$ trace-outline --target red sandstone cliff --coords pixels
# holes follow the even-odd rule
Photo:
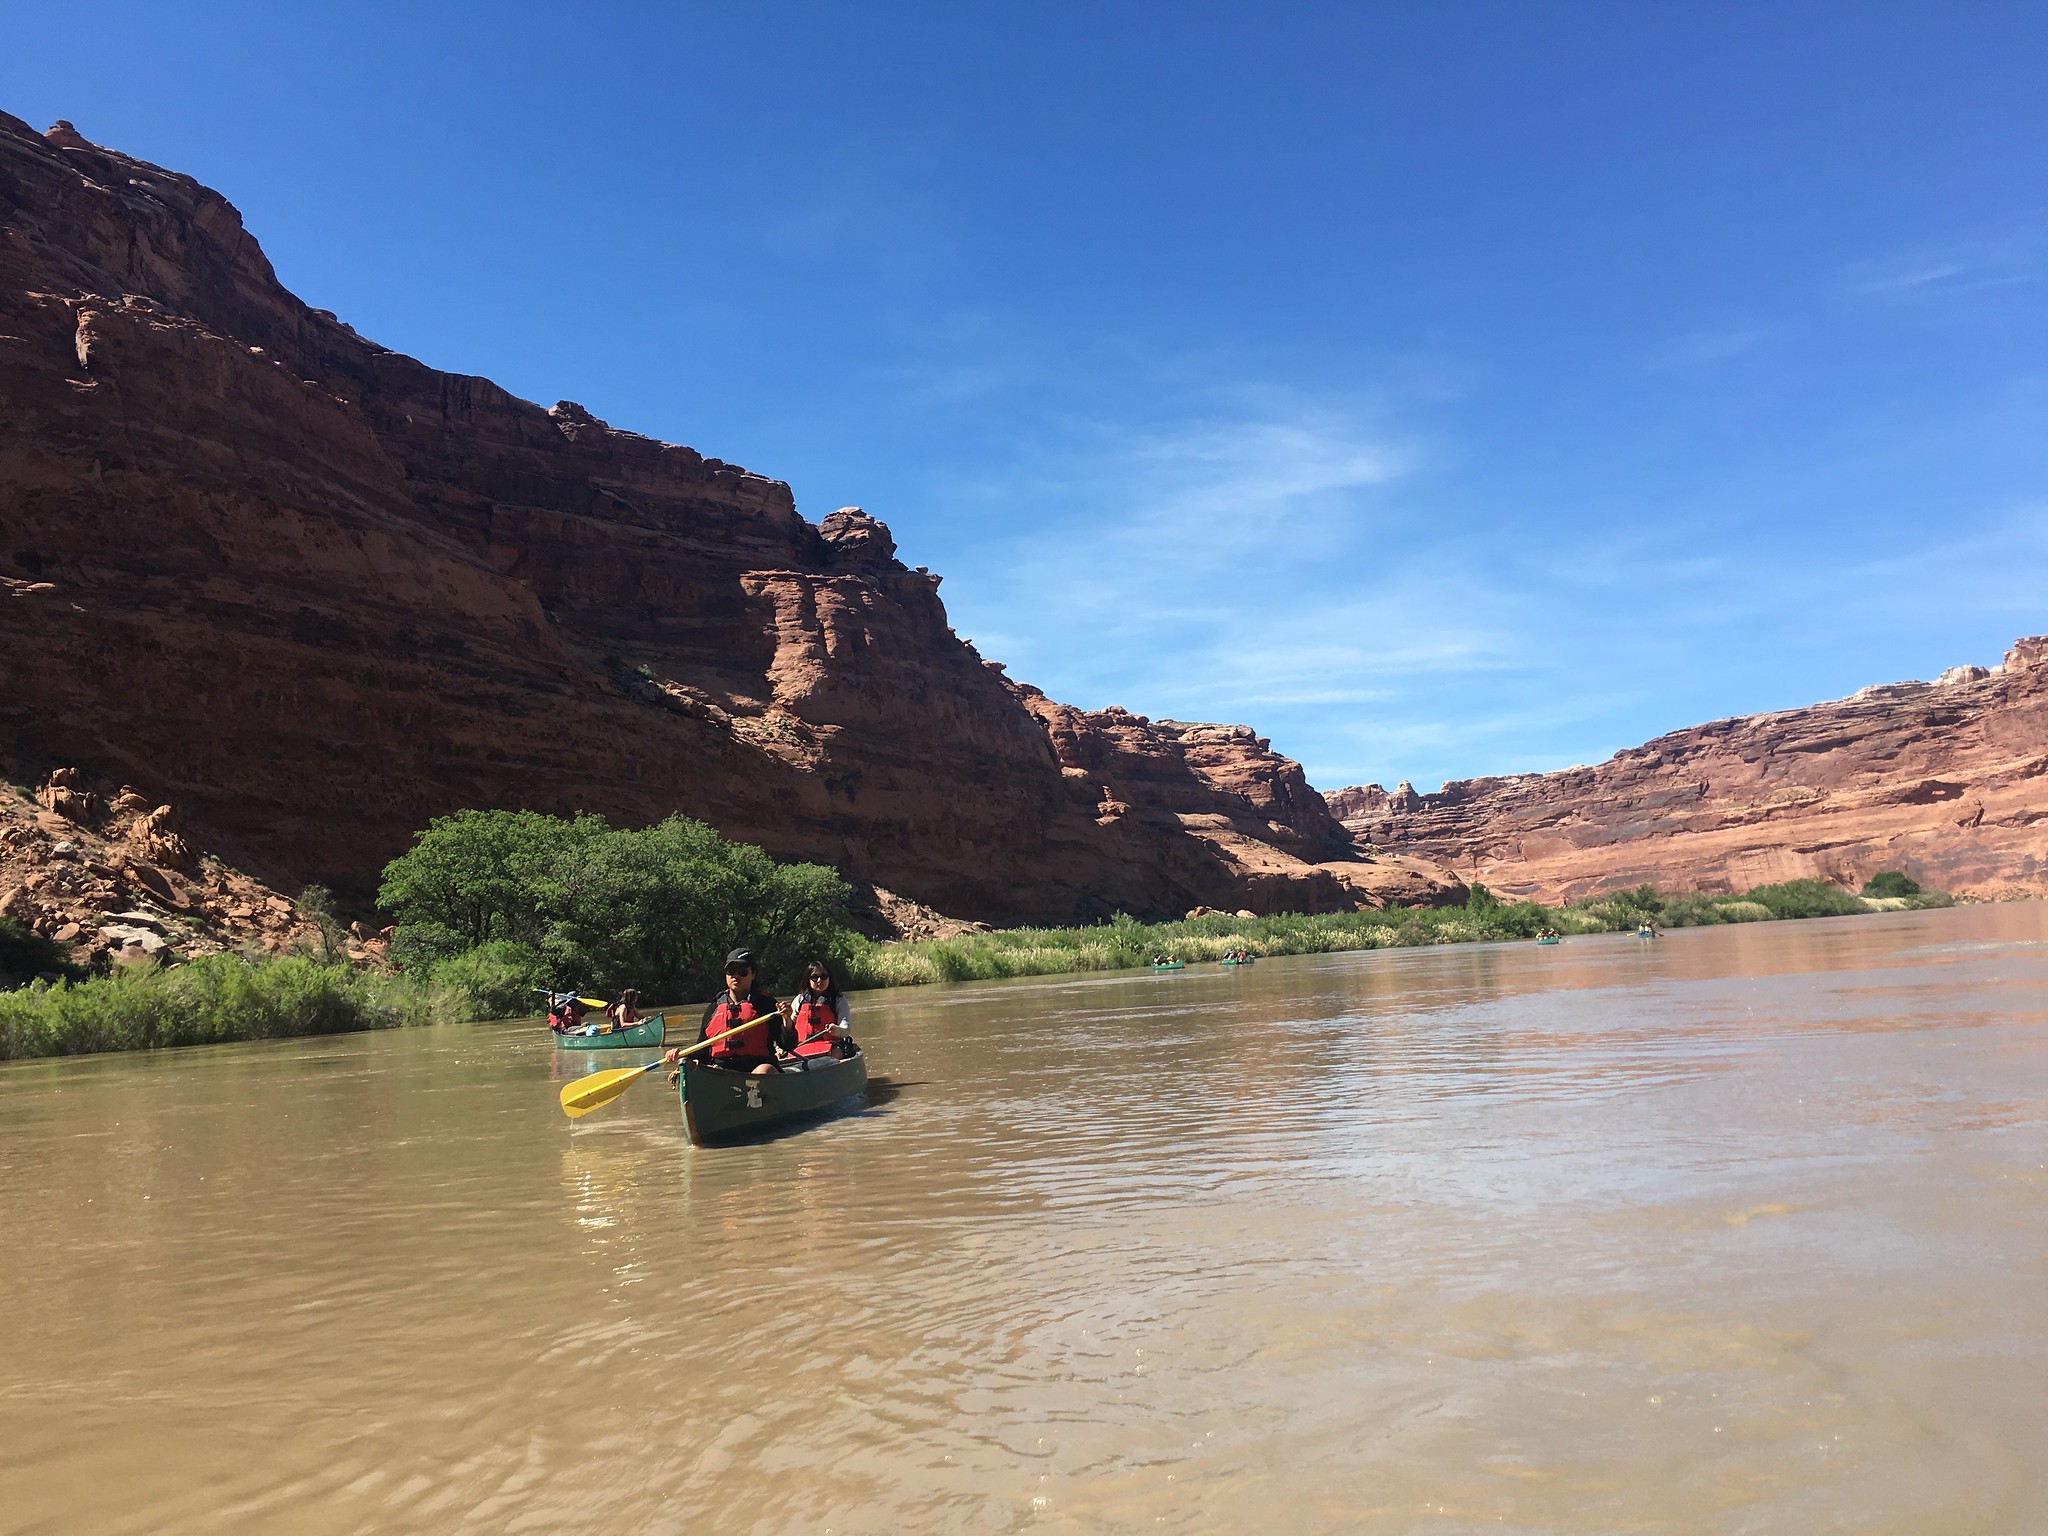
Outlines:
[[[1725,890],[1812,876],[1857,885],[1880,869],[1901,868],[1925,884],[1969,896],[2041,894],[2048,882],[2048,636],[2018,640],[2000,668],[1958,667],[1936,681],[1872,686],[1847,699],[1794,710],[1718,721],[1666,735],[1601,764],[1554,773],[1450,782],[1434,795],[1369,786],[1333,793],[1328,804],[1362,845],[1440,860],[1502,892],[1554,900],[1647,881],[1667,890]]]
[[[884,526],[852,508],[810,524],[782,483],[607,425],[568,401],[548,410],[377,346],[286,292],[231,204],[189,178],[0,114],[0,755],[22,777],[65,764],[174,802],[197,837],[273,879],[364,891],[428,817],[465,806],[520,806],[642,823],[679,810],[784,856],[815,858],[963,918],[1050,921],[1208,905],[1273,910],[1455,895],[1454,883],[1415,860],[1358,861],[1298,769],[1242,728],[1093,723],[1009,682],[950,631],[935,577],[905,569]]]

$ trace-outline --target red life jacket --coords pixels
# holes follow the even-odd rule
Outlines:
[[[705,1027],[705,1038],[714,1037],[743,1023],[758,1019],[760,1023],[711,1046],[706,1054],[714,1061],[734,1057],[765,1059],[772,1056],[768,1019],[773,1017],[772,1011],[763,1013],[749,997],[735,1008],[728,993],[722,997]]]
[[[836,1009],[826,1001],[815,999],[800,1004],[794,1009],[792,1017],[799,1042],[795,1054],[802,1057],[815,1057],[830,1053],[834,1047],[830,1032],[836,1023]]]

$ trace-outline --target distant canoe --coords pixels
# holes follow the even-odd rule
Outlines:
[[[1560,941],[1559,937],[1551,936],[1540,937],[1534,942],[1540,946],[1544,946],[1557,945]]]
[[[1156,971],[1178,971],[1185,968],[1184,962],[1174,960],[1165,962],[1153,961],[1151,968]]]
[[[1637,933],[1637,937],[1642,938],[1654,938],[1658,936],[1655,930],[1647,926],[1638,927]]]
[[[622,1028],[614,1025],[585,1026],[581,1029],[557,1032],[554,1041],[558,1049],[582,1050],[661,1046],[665,1038],[665,1016],[655,1015]]]
[[[1226,957],[1219,963],[1226,967],[1248,966],[1254,963],[1255,957],[1234,958]]]
[[[808,1058],[803,1068],[756,1075],[705,1066],[694,1059],[685,1059],[679,1091],[686,1128],[692,1144],[701,1145],[744,1136],[817,1113],[866,1088],[867,1072],[864,1054],[857,1049],[851,1056]]]

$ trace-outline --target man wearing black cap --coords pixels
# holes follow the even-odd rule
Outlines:
[[[757,986],[755,958],[749,949],[737,948],[730,952],[725,963],[725,991],[707,1007],[699,1030],[700,1042],[757,1019],[759,1024],[718,1043],[705,1053],[709,1066],[741,1072],[766,1073],[774,1070],[774,1051],[794,1051],[797,1042],[786,1013],[774,998]],[[679,1054],[672,1051],[667,1059],[675,1062]]]

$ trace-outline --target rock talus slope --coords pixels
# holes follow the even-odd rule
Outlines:
[[[959,918],[1055,922],[1210,905],[1268,910],[1455,897],[1455,881],[1414,858],[1359,859],[1299,770],[1245,730],[1063,715],[952,634],[934,576],[905,568],[884,525],[851,507],[810,523],[783,484],[683,448],[614,429],[570,401],[546,409],[378,346],[287,292],[230,203],[188,177],[0,114],[0,754],[21,778],[72,765],[172,803],[207,846],[282,884],[315,879],[359,895],[429,817],[467,806],[520,806],[639,824],[680,810],[783,856],[815,858]]]
[[[1975,898],[2048,893],[2048,636],[2018,640],[1998,668],[1958,667],[1934,681],[1868,687],[1848,699],[1775,713],[1722,720],[1666,735],[1592,768],[1446,783],[1435,795],[1370,786],[1337,791],[1328,803],[1362,845],[1438,860],[1505,893],[1554,900],[1647,881],[1667,890],[1739,890],[1784,879],[1816,877],[1856,886],[1880,869],[1901,868],[1925,884]]]

